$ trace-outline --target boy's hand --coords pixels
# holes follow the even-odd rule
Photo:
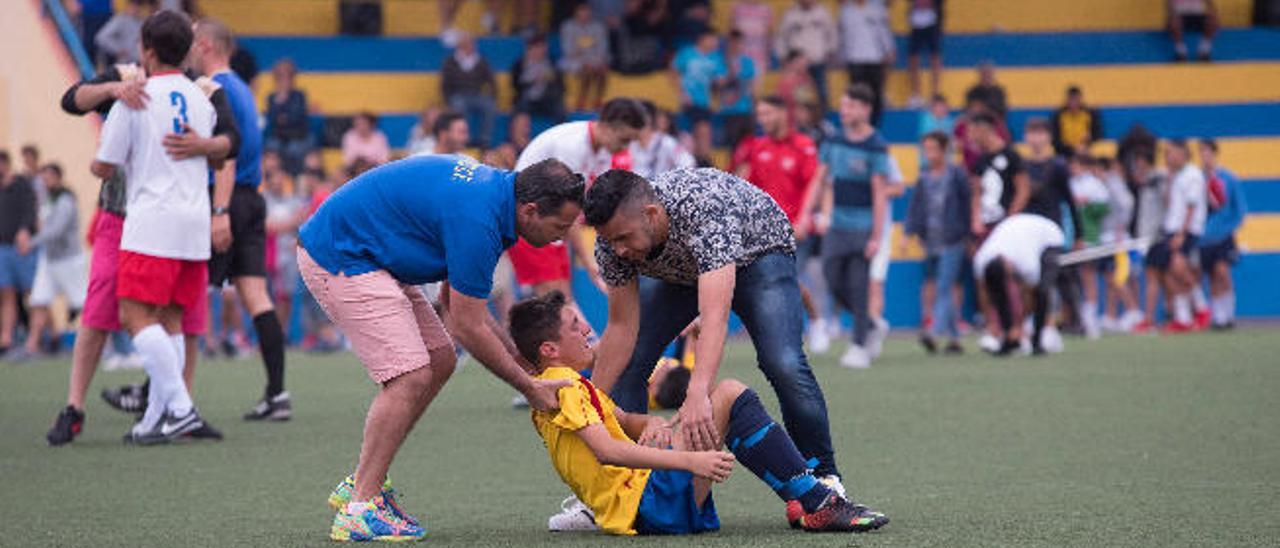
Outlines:
[[[731,453],[720,451],[702,451],[689,453],[689,471],[699,477],[709,479],[715,482],[722,482],[728,479],[732,471],[736,459]]]
[[[524,394],[530,405],[534,409],[540,411],[551,411],[559,408],[558,393],[559,389],[572,385],[572,381],[566,380],[547,380],[535,379]]]
[[[640,445],[661,449],[665,449],[672,446],[672,438],[673,430],[670,424],[659,417],[651,417],[645,428],[641,433],[637,442]]]

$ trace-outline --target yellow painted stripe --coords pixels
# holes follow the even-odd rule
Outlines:
[[[1074,0],[1063,2],[1012,0],[947,0],[946,5],[945,29],[950,33],[1080,31],[1115,30],[1162,30],[1165,26],[1165,0]],[[337,28],[337,0],[202,0],[199,5],[208,14],[223,20],[240,34],[305,35],[335,34]],[[432,36],[440,34],[439,9],[435,0],[384,0],[384,31],[390,35],[421,35]],[[1248,26],[1251,14],[1252,0],[1216,0],[1221,19],[1227,27]],[[459,11],[456,26],[474,32],[480,30],[480,19],[486,4],[480,2],[464,2]],[[734,0],[714,0],[713,23],[718,30],[732,28],[731,10]],[[899,34],[907,32],[906,15],[910,2],[894,2],[891,17],[892,28]],[[775,24],[794,0],[765,0],[772,7]],[[510,21],[512,9],[508,2],[500,9],[503,22]],[[834,15],[839,4],[838,0],[821,0]],[[542,20],[547,21],[552,2],[542,2]],[[127,0],[115,0],[118,9],[123,8]]]
[[[1081,85],[1093,104],[1114,106],[1162,104],[1200,104],[1275,101],[1280,100],[1280,63],[1223,63],[1208,65],[1157,65],[1035,68],[1013,68],[1001,70],[999,75],[1014,108],[1043,108],[1057,106],[1067,85]],[[299,83],[318,107],[332,113],[351,113],[367,109],[379,112],[414,112],[427,105],[442,103],[438,73],[332,72],[310,72],[299,75]],[[665,73],[641,76],[612,75],[609,81],[608,95],[647,96],[665,109],[678,109],[678,93]],[[970,69],[945,70],[941,90],[957,104],[976,77]],[[901,105],[907,97],[905,75],[898,71],[890,77],[888,93],[892,103]],[[509,109],[511,97],[506,73],[498,73],[499,105]],[[832,97],[838,97],[848,79],[843,71],[831,71],[829,85]],[[255,86],[261,103],[270,89],[269,74],[263,73]],[[763,90],[776,90],[777,72],[765,76]],[[567,80],[570,96],[576,95],[577,79]]]
[[[1280,214],[1255,214],[1247,216],[1243,225],[1237,234],[1238,242],[1244,251],[1252,253],[1275,253],[1280,252]]]

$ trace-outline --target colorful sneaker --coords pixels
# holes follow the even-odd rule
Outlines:
[[[422,527],[411,524],[398,517],[387,507],[383,498],[378,496],[365,503],[347,503],[335,515],[331,526],[330,539],[341,542],[389,541],[416,541],[425,537],[426,532]]]
[[[329,507],[336,512],[341,510],[353,499],[355,488],[353,476],[349,475],[335,487],[328,500]],[[380,495],[388,509],[399,518],[412,525],[420,527],[421,523],[402,509],[397,500],[398,492],[394,490],[388,477],[384,482]]]
[[[801,529],[810,532],[850,532],[861,533],[878,529],[889,523],[889,518],[863,505],[854,503],[836,494],[832,493],[819,509],[812,513],[804,514],[801,519]]]
[[[786,519],[791,529],[801,529],[803,524],[804,510],[802,504],[797,500],[789,500],[786,504]]]

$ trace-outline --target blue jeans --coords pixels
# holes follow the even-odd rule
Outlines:
[[[958,321],[960,312],[955,308],[952,293],[953,289],[959,282],[966,251],[964,241],[944,246],[935,253],[930,254],[926,259],[927,264],[934,265],[936,291],[933,309],[933,318],[932,335],[939,336],[944,334],[953,339],[959,339]]]
[[[448,98],[449,107],[464,116],[470,129],[471,143],[467,144],[488,149],[493,133],[494,121],[497,109],[494,97],[476,95],[454,95]]]
[[[802,347],[802,336],[805,316],[798,286],[794,256],[775,252],[760,258],[751,264],[737,269],[732,309],[738,315],[750,336],[756,351],[758,365],[777,395],[787,431],[804,457],[818,460],[816,475],[838,474],[834,460],[826,402],[821,389],[808,363]],[[626,412],[643,413],[648,411],[648,380],[663,350],[698,314],[697,288],[646,278],[640,278],[640,325],[635,347],[630,361],[611,391],[611,397]]]

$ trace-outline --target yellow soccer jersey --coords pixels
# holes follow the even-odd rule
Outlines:
[[[626,468],[601,464],[587,445],[575,432],[580,429],[593,424],[603,424],[614,439],[634,443],[623,430],[614,413],[615,403],[575,370],[565,367],[550,367],[537,376],[541,380],[573,380],[575,384],[559,389],[559,411],[554,413],[536,411],[532,413],[533,422],[546,446],[554,468],[562,479],[583,502],[594,511],[597,524],[604,530],[613,534],[634,535],[635,531],[633,525],[651,470]]]

